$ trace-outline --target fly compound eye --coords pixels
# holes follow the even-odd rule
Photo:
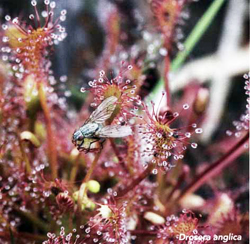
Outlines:
[[[81,141],[85,138],[81,135],[77,137],[79,138],[76,140]]]
[[[72,140],[72,141],[76,141],[77,140],[77,136],[76,131],[73,133]]]
[[[73,141],[82,140],[83,140],[83,136],[81,132],[78,130],[74,132],[73,137]]]

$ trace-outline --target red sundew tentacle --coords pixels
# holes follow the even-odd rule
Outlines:
[[[179,113],[174,113],[173,116],[173,118],[165,123],[165,125],[169,125],[175,121],[179,116]]]
[[[58,17],[52,26],[51,29],[58,28],[59,26],[57,25],[61,22],[59,18]],[[52,20],[53,15],[52,13],[51,22]]]
[[[40,17],[36,6],[36,1],[33,0],[31,3],[33,2],[33,4],[32,4],[34,8],[37,22],[38,29],[39,28],[41,27]]]
[[[159,117],[160,108],[164,95],[165,97],[165,92],[162,92],[162,95],[159,103],[158,106],[156,114],[157,117]]]
[[[49,5],[50,1],[49,0],[45,0],[44,2],[45,6],[45,9],[47,14],[46,19],[46,23],[49,17]]]
[[[12,22],[15,27],[23,34],[26,36],[28,35],[28,33],[23,27],[22,29],[22,25],[21,27],[18,23],[15,23],[14,21]]]
[[[47,28],[50,22],[52,15],[52,14],[48,12],[48,6],[46,6],[47,10],[47,15],[48,15],[45,22],[44,27]]]
[[[184,104],[183,107],[180,112],[176,113],[173,114],[174,117],[170,120],[165,123],[168,124],[168,125],[174,122],[181,114],[184,110],[189,109],[189,105],[188,104]],[[185,105],[185,109],[184,107]]]
[[[47,4],[46,7],[47,15],[48,15],[45,21],[44,27],[47,28],[48,28],[49,24],[52,23],[52,19],[53,13],[49,12]]]
[[[32,21],[32,25],[30,25],[29,24],[28,29],[32,31],[35,29],[31,26],[35,26],[34,27],[36,26],[35,18],[33,14],[32,14],[28,16],[30,17],[28,18]]]
[[[165,88],[167,96],[167,106],[171,107],[171,96],[169,84],[169,78],[170,64],[170,60],[169,55],[166,55],[164,60],[165,65],[164,70],[164,80]]]

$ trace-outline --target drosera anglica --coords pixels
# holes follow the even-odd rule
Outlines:
[[[137,86],[133,84],[133,80],[126,79],[126,73],[133,69],[133,65],[127,65],[124,61],[121,63],[121,67],[117,76],[113,78],[109,79],[106,75],[104,70],[99,71],[99,78],[88,82],[90,88],[81,88],[81,91],[84,92],[88,90],[94,95],[94,101],[91,105],[94,107],[98,106],[103,100],[111,96],[117,97],[117,104],[113,114],[110,119],[112,122],[114,118],[118,124],[123,122],[127,123],[128,119],[136,115],[138,110],[141,105],[141,99],[136,93]]]
[[[170,157],[177,161],[184,158],[183,151],[187,150],[187,145],[191,145],[192,148],[197,148],[197,143],[189,143],[188,141],[192,134],[194,132],[198,134],[202,133],[202,128],[197,128],[197,124],[193,124],[185,128],[171,128],[170,125],[179,117],[181,113],[172,113],[167,111],[164,113],[160,113],[161,102],[159,104],[157,110],[155,110],[155,105],[152,101],[152,113],[149,112],[148,106],[143,103],[143,105],[145,112],[145,118],[141,115],[142,122],[139,126],[140,130],[139,133],[140,133],[145,146],[142,150],[142,156],[151,158],[151,162],[155,165],[155,169],[153,171],[154,175],[158,172],[157,168],[167,171],[176,165],[170,162]],[[183,107],[183,111],[189,109],[189,105],[184,103]],[[164,97],[165,93],[163,91],[161,101]]]

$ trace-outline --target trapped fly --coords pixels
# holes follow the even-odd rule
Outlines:
[[[92,144],[100,141],[101,145],[105,140],[107,138],[116,138],[125,137],[131,135],[132,131],[130,126],[114,125],[105,125],[106,120],[110,118],[112,114],[116,107],[117,98],[114,96],[112,96],[107,98],[101,103],[80,128],[76,130],[73,134],[72,141],[79,151],[83,151],[88,152],[96,150],[96,148],[93,149],[91,148]]]

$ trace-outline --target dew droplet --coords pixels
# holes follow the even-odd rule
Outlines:
[[[195,131],[197,134],[201,134],[203,132],[202,128],[198,128],[196,129],[195,130]]]
[[[99,72],[100,76],[101,77],[105,75],[105,71],[102,70]]]
[[[86,92],[86,89],[83,87],[82,86],[80,90],[82,93]]]
[[[54,1],[50,3],[50,6],[52,9],[56,7],[56,3]]]
[[[67,13],[67,9],[66,11],[65,9],[61,11],[61,15],[66,15]]]
[[[248,74],[244,74],[243,77],[243,78],[248,79]]]
[[[165,56],[169,53],[168,52],[166,48],[160,48],[159,51],[160,55]]]
[[[85,231],[87,234],[90,233],[90,229],[91,230],[89,226],[88,229],[87,227]]]
[[[9,27],[5,24],[3,24],[2,27],[3,30],[7,30],[8,28]]]
[[[12,18],[8,15],[6,15],[5,18],[6,21],[10,21],[11,19]]]
[[[60,81],[62,82],[66,82],[68,78],[66,77],[68,76],[64,75],[60,77]]]
[[[194,122],[192,125],[193,128],[196,128],[197,126],[196,122],[195,124]]]
[[[196,149],[198,145],[196,144],[198,143],[191,143],[191,147],[195,149],[195,147]]]
[[[38,3],[34,0],[32,0],[31,3],[32,6],[36,6],[37,4]]]

